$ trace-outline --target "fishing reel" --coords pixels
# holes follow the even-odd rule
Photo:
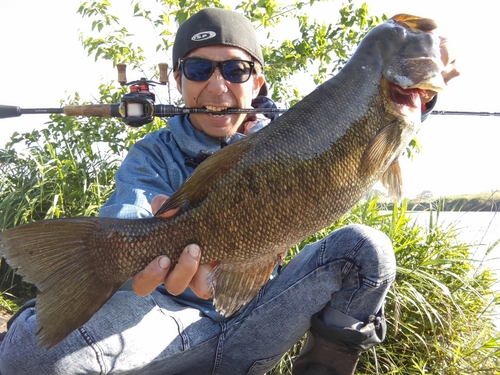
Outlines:
[[[150,91],[150,87],[157,84],[165,86],[168,82],[168,64],[164,63],[158,64],[159,72],[159,82],[148,80],[145,77],[135,81],[127,82],[126,73],[126,64],[121,63],[117,64],[118,74],[118,82],[123,86],[129,86],[129,92],[122,97],[118,107],[118,111],[123,121],[128,125],[134,127],[140,127],[152,121],[155,115],[155,94]]]

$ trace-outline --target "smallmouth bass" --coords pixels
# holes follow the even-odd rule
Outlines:
[[[74,218],[39,221],[0,232],[0,251],[12,267],[40,289],[37,305],[37,335],[42,346],[53,347],[90,319],[126,281],[159,255],[167,254],[174,262],[187,244],[198,243],[202,249],[202,263],[218,261],[211,275],[216,310],[229,317],[250,301],[267,281],[280,256],[297,243],[332,223],[351,208],[381,178],[396,197],[401,195],[402,182],[397,159],[415,134],[420,123],[420,96],[427,90],[438,92],[444,88],[438,38],[430,32],[437,27],[432,20],[408,15],[398,15],[370,31],[342,70],[267,127],[221,150],[202,163],[182,186],[166,201],[156,215],[179,207],[176,215],[168,219],[157,217],[146,219]]]

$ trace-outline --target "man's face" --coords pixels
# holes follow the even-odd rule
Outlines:
[[[264,78],[259,68],[257,74],[253,74],[247,82],[241,83],[232,83],[224,79],[217,67],[213,74],[208,80],[201,82],[189,81],[178,69],[174,75],[179,90],[183,97],[186,107],[191,108],[206,108],[214,110],[219,110],[229,108],[250,108],[252,100],[258,93],[264,82]],[[213,115],[209,114],[190,114],[190,121],[194,128],[216,138],[227,138],[234,134],[245,119],[246,114]],[[251,56],[244,50],[234,47],[220,45],[216,46],[202,47],[191,52],[187,57],[198,57],[214,61],[237,60],[243,60],[252,61]]]

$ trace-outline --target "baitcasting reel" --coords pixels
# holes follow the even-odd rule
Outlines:
[[[126,73],[126,64],[117,64],[118,74],[118,82],[123,86],[128,85],[130,92],[121,98],[121,103],[118,108],[118,112],[126,124],[133,127],[140,127],[152,121],[155,115],[155,95],[150,90],[150,86],[157,84],[166,85],[168,81],[168,64],[164,63],[159,64],[159,82],[151,81],[144,78],[135,81],[127,82]]]

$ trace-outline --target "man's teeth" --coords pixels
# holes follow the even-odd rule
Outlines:
[[[209,106],[204,107],[210,112],[219,112],[227,110],[227,107],[221,107]],[[221,117],[225,115],[226,114],[211,114],[211,116],[217,117],[221,116]]]
[[[227,107],[220,107],[210,106],[206,106],[206,108],[208,111],[215,112],[219,112],[227,110]]]

